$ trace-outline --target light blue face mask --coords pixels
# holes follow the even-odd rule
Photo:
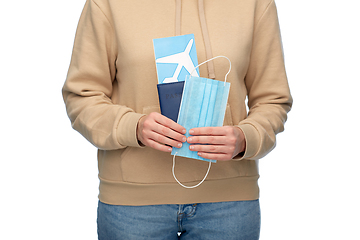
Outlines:
[[[218,127],[223,125],[224,117],[229,94],[230,84],[226,82],[227,77],[231,69],[231,62],[227,57],[221,56],[217,56],[202,63],[197,66],[198,67],[207,62],[215,59],[221,57],[225,58],[229,61],[230,65],[228,73],[226,74],[224,82],[205,78],[190,76],[186,79],[184,86],[181,103],[179,111],[177,123],[186,128],[186,132],[185,136],[189,138],[189,130],[193,128],[202,127]],[[208,174],[212,163],[217,161],[203,158],[198,156],[197,152],[191,151],[189,149],[190,143],[185,142],[181,148],[173,148],[171,154],[174,155],[173,160],[173,175],[176,181],[182,186],[188,188],[193,188],[199,186],[204,181]],[[175,156],[180,156],[209,162],[209,168],[203,180],[197,185],[190,187],[185,186],[178,181],[174,173],[175,163]]]

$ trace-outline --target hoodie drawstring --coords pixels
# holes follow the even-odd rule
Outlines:
[[[175,22],[175,35],[177,36],[181,35],[181,0],[176,0],[176,14],[175,19],[176,17]]]
[[[198,0],[199,15],[201,28],[204,41],[206,57],[206,60],[212,59],[213,57],[210,40],[206,20],[204,6],[204,0]],[[176,0],[176,4],[175,25],[175,35],[178,36],[181,34],[181,0]],[[208,73],[208,77],[212,79],[215,79],[214,63],[211,61],[207,63]]]
[[[212,59],[213,57],[211,46],[210,39],[206,22],[204,6],[204,0],[199,0],[198,2],[199,10],[199,14],[201,27],[204,41],[205,47],[206,57],[207,59],[206,60]],[[215,79],[215,77],[214,66],[213,61],[211,61],[207,63],[209,78],[214,79]]]

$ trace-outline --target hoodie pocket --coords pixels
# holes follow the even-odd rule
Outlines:
[[[171,169],[172,169],[172,155],[169,153],[161,152],[148,147],[140,149],[138,148],[128,148],[121,156],[121,169],[123,181],[135,183],[170,183],[174,182]],[[214,180],[257,175],[256,162],[242,161],[219,161],[212,166],[207,180]],[[207,162],[191,159],[178,157],[176,163],[176,176],[184,182],[200,181],[206,172],[208,166]],[[230,105],[228,103],[226,110],[224,121],[224,125],[233,125]],[[160,107],[155,105],[156,106],[148,106],[143,108],[143,114],[149,114],[152,112],[156,112],[160,113]]]

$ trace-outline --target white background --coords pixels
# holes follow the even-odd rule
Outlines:
[[[359,173],[359,100],[360,14],[355,0],[304,0],[300,1],[276,0],[278,9],[289,81],[294,100],[294,104],[284,133],[279,134],[277,148],[260,162],[260,177],[262,217],[261,239],[293,240],[300,239],[360,239],[358,231],[360,210]],[[78,20],[85,0],[65,0],[59,1],[43,0],[21,1],[5,1],[0,8],[0,72],[1,124],[0,225],[0,239],[97,239],[96,228],[96,214],[98,189],[96,149],[81,136],[71,128],[62,99],[61,92],[70,60],[73,41]]]

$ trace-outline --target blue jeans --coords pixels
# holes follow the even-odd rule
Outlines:
[[[99,201],[98,210],[98,234],[99,240],[147,240],[151,239],[162,240],[182,240],[193,239],[198,240],[202,239],[250,240],[258,240],[260,232],[260,208],[258,199],[251,201],[226,202],[216,203],[205,203],[178,205],[123,206],[109,205]]]

